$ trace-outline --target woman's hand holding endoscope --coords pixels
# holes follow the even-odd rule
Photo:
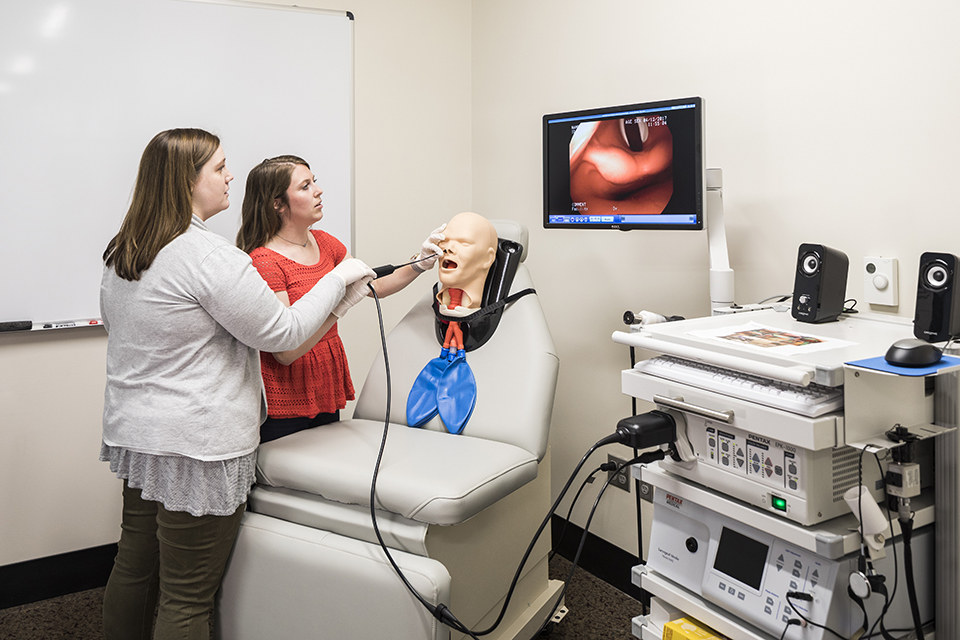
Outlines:
[[[368,282],[373,279],[376,275],[372,269],[359,259],[349,257],[343,260],[332,269],[328,275],[334,275],[342,279],[346,288],[352,284],[358,281],[365,280]]]
[[[374,271],[359,259],[347,258],[335,266],[330,273],[339,277],[345,282],[346,287],[344,296],[331,313],[338,318],[343,317],[347,311],[365,297],[368,292],[367,285],[375,276]]]

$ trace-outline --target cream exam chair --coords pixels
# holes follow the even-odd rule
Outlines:
[[[494,622],[526,547],[550,507],[550,459],[547,442],[559,362],[538,298],[530,294],[508,305],[491,340],[466,356],[479,385],[475,411],[461,435],[449,435],[437,417],[419,430],[405,426],[406,396],[422,367],[439,353],[431,294],[426,295],[387,336],[392,382],[391,423],[377,483],[377,520],[381,534],[410,583],[432,604],[443,602],[467,627],[482,631]],[[217,635],[225,640],[334,639],[442,640],[466,637],[438,622],[409,592],[386,559],[373,531],[369,507],[371,479],[384,428],[386,379],[381,352],[364,384],[351,419],[304,431],[263,445],[259,451],[258,476],[223,582],[217,608]],[[549,527],[534,547],[501,625],[484,638],[529,640],[556,605],[563,582],[548,579]],[[493,221],[499,235],[528,247],[527,229],[512,221]],[[534,286],[522,262],[510,292]]]

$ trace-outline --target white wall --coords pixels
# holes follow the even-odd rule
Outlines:
[[[0,495],[0,565],[115,542],[119,536],[120,483],[109,472],[107,465],[97,462],[100,446],[106,341],[101,327],[32,334],[0,334]]]
[[[555,493],[584,450],[630,412],[630,400],[619,393],[619,371],[628,365],[627,350],[609,340],[626,308],[692,316],[708,313],[705,233],[599,233],[540,230],[541,195],[540,118],[546,112],[700,94],[707,100],[707,157],[710,165],[723,167],[729,243],[740,303],[791,290],[793,265],[800,242],[821,242],[846,251],[853,267],[847,296],[861,298],[859,267],[863,255],[889,255],[901,260],[901,307],[889,311],[912,317],[918,256],[927,249],[960,253],[953,185],[960,125],[953,112],[960,89],[960,52],[954,44],[960,9],[940,0],[909,7],[888,0],[786,4],[754,0],[651,2],[647,0],[354,0],[341,6],[312,0],[310,6],[351,10],[356,16],[356,255],[371,263],[398,262],[416,251],[425,233],[460,210],[520,219],[531,229],[530,266],[561,357],[561,377],[552,435]],[[98,456],[105,339],[94,328],[86,334],[0,336],[0,480],[0,565],[116,541],[120,488]],[[379,347],[373,303],[365,300],[341,326],[356,381],[362,380]],[[629,551],[637,550],[632,496],[614,491],[603,503],[591,531]],[[389,328],[433,281],[425,278],[383,304]],[[595,485],[573,517],[582,525]]]
[[[862,298],[862,257],[872,255],[896,257],[900,262],[901,305],[873,309],[912,317],[919,255],[930,250],[960,253],[955,182],[958,174],[960,50],[954,45],[960,10],[954,2],[936,1],[910,5],[887,1],[777,3],[762,0],[653,2],[649,0],[485,0],[473,4],[473,208],[480,213],[524,220],[532,231],[530,264],[561,357],[561,376],[552,429],[554,493],[588,446],[614,430],[617,420],[629,414],[631,402],[619,392],[619,371],[629,365],[628,349],[610,342],[625,309],[691,316],[708,314],[706,233],[546,231],[539,228],[542,208],[540,118],[545,113],[696,95],[706,99],[706,153],[709,166],[723,168],[728,240],[740,303],[791,291],[798,244],[823,243],[845,251],[851,263],[847,297]],[[632,495],[617,491],[605,497],[590,531],[636,554],[637,538]],[[595,484],[585,492],[573,520],[582,526],[597,489]]]

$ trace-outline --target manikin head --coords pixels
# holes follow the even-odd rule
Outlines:
[[[441,287],[439,296],[444,308],[449,301],[448,289],[461,289],[464,293],[460,306],[469,309],[478,309],[482,304],[483,289],[488,272],[495,261],[497,253],[498,238],[494,226],[484,217],[472,212],[464,212],[453,217],[443,231],[445,238],[438,246],[444,251],[440,260],[439,277]]]

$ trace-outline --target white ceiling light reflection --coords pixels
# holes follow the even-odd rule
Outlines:
[[[53,39],[61,35],[69,15],[69,6],[66,4],[59,4],[52,7],[48,10],[41,26],[40,32],[42,36],[48,39]]]
[[[32,73],[34,70],[36,65],[34,59],[29,56],[23,55],[14,59],[9,69],[11,73],[18,75],[26,75]]]

